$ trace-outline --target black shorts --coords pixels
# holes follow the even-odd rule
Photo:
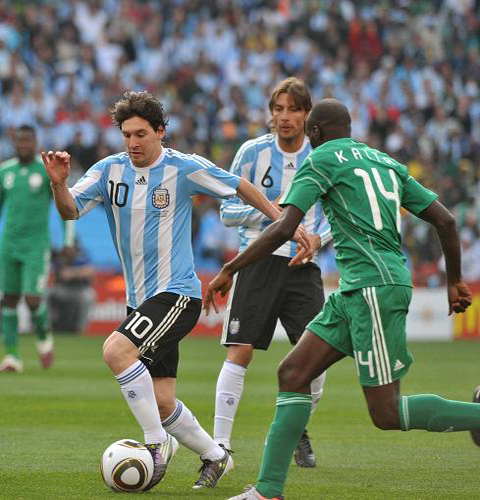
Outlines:
[[[307,264],[288,268],[289,258],[275,255],[270,255],[242,269],[235,275],[226,310],[221,343],[225,345],[251,345],[257,349],[267,350],[275,330],[279,318],[292,344],[303,332],[307,324],[317,315],[324,303],[324,294],[320,268],[311,262]]]
[[[179,359],[178,342],[193,329],[200,315],[202,300],[168,292],[162,292],[142,303],[137,309],[127,308],[127,317],[117,330],[131,340],[140,351],[142,355],[141,360],[146,366],[152,377],[176,377]]]

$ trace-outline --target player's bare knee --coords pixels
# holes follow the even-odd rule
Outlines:
[[[245,368],[247,368],[253,356],[253,346],[249,345],[233,345],[228,347],[227,360],[230,362],[236,364]]]
[[[104,343],[102,352],[103,358],[106,364],[111,367],[115,362],[118,356],[117,350],[116,350],[114,345],[107,339]]]
[[[374,409],[370,408],[369,410],[371,419],[373,423],[378,429],[385,430],[396,430],[400,429],[400,425],[398,413],[392,409],[387,409],[381,408]]]
[[[20,295],[11,295],[5,294],[2,301],[2,305],[5,307],[10,308],[16,308],[18,304],[20,299]]]
[[[291,392],[300,392],[305,389],[305,387],[309,388],[310,381],[306,381],[306,380],[302,375],[301,369],[289,360],[285,358],[280,364],[278,370],[278,374],[279,386],[281,390]]]
[[[32,312],[37,310],[40,305],[41,301],[41,298],[37,296],[27,296],[29,295],[25,296],[25,301],[28,307]]]
[[[115,374],[127,368],[138,359],[138,350],[128,339],[118,332],[115,332],[108,337],[103,346],[103,358],[106,363]]]

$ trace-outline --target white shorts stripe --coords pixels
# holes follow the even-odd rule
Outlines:
[[[145,340],[139,349],[142,354],[147,351],[150,347],[154,346],[155,342],[165,334],[172,325],[173,325],[187,305],[190,300],[190,298],[186,296],[179,296],[175,304],[169,311],[162,321],[158,326]]]
[[[372,348],[374,356],[376,369],[378,374],[378,378],[379,384],[383,385],[383,374],[381,369],[381,365],[379,361],[379,355],[377,347],[375,340],[375,326],[372,308],[369,299],[368,292],[369,288],[362,289],[362,293],[367,304],[370,310],[370,313],[372,317]]]
[[[180,315],[186,308],[190,300],[190,298],[186,296],[180,296],[176,303],[166,316],[162,322],[151,337],[149,343],[153,346],[155,342],[165,334],[172,325],[173,325]]]
[[[374,356],[375,364],[378,377],[378,381],[380,385],[384,385],[386,378],[386,373],[385,366],[383,358],[383,353],[378,339],[376,319],[373,306],[373,302],[371,296],[371,288],[367,287],[362,290],[363,295],[366,302],[369,307],[371,316],[372,324],[372,348]]]
[[[370,309],[372,320],[372,343],[375,347],[375,351],[377,354],[376,358],[377,370],[379,374],[379,384],[386,384],[386,369],[383,357],[383,351],[382,351],[378,336],[378,327],[376,319],[373,305],[372,294],[372,290],[369,286],[367,289],[367,294],[368,302]],[[381,373],[381,379],[380,376],[380,371]]]
[[[380,313],[376,292],[376,288],[374,286],[372,289],[372,293],[374,308],[374,312],[377,319],[377,323],[381,348],[384,354],[384,359],[386,367],[387,383],[392,383],[392,371],[391,369],[389,355],[386,343],[383,326]]]

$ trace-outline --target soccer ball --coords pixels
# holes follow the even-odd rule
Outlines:
[[[154,469],[153,459],[150,453],[146,447],[140,443],[132,439],[122,439],[110,445],[104,452],[101,462],[101,474],[104,481],[108,487],[115,491],[124,492],[135,492],[142,491],[145,486],[150,482]]]

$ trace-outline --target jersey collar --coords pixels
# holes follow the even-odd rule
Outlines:
[[[150,165],[143,167],[136,167],[133,163],[129,157],[129,159],[131,167],[136,171],[140,172],[144,172],[148,170],[152,169],[156,167],[162,162],[165,157],[166,153],[166,148],[164,147],[163,146],[160,154],[154,162]]]
[[[286,152],[281,148],[279,144],[278,135],[275,135],[275,145],[277,149],[281,152],[283,156],[288,157],[295,157],[299,154],[305,150],[305,149],[309,144],[309,140],[307,136],[305,134],[304,139],[304,140],[300,148],[295,152]]]

